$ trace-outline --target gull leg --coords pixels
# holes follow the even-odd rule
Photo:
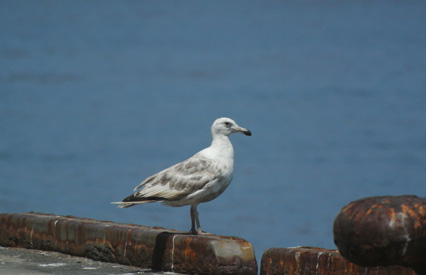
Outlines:
[[[197,209],[196,210],[196,205],[192,205],[190,209],[191,221],[191,228],[190,232],[194,235],[197,235],[197,230],[195,228],[196,220],[195,216],[198,216]],[[197,219],[198,221],[198,218]],[[198,223],[199,225],[199,222]]]
[[[201,235],[203,233],[201,229],[199,218],[198,212],[197,210],[197,206],[195,206],[194,209],[195,219],[197,230],[197,234]]]
[[[191,233],[195,235],[212,235],[211,233],[203,232],[201,229],[198,212],[197,209],[197,205],[192,205],[191,208],[190,213],[191,211],[191,220],[192,224]]]

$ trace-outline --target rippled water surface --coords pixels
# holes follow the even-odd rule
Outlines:
[[[217,117],[228,116],[253,131],[253,136],[231,135],[235,151],[234,181],[221,197],[198,208],[203,229],[217,234],[241,236],[254,244],[258,259],[266,248],[304,245],[334,248],[332,229],[333,220],[342,207],[351,201],[367,196],[411,194],[426,197],[426,35],[426,5],[424,1],[362,1],[357,3],[325,1],[1,1],[0,10],[0,212],[22,212],[35,211],[186,230],[190,228],[189,207],[169,208],[155,203],[121,210],[109,203],[126,197],[142,179],[192,155],[210,144],[210,125]]]

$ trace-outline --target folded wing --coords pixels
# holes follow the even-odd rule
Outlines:
[[[212,161],[210,160],[197,157],[193,157],[162,171],[146,179],[134,189],[135,193],[127,197],[120,203],[122,207],[129,207],[138,204],[160,201],[169,201],[182,200],[187,196],[193,194],[199,190],[203,189],[207,184],[216,180],[218,174]]]

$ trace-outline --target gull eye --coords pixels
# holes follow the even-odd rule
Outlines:
[[[230,127],[231,125],[231,123],[229,122],[224,122],[224,123],[226,127]]]

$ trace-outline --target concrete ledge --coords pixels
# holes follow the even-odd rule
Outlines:
[[[253,247],[249,242],[238,238],[218,236],[195,236],[177,231],[133,225],[85,219],[74,217],[35,213],[26,213],[24,214],[0,214],[0,245],[54,251],[77,256],[81,256],[100,261],[113,262],[158,270],[185,273],[210,274],[257,274],[257,267]]]
[[[100,261],[96,261],[86,258],[69,255],[57,252],[33,249],[29,249],[14,247],[6,247],[0,246],[0,275],[58,275],[78,275],[82,274],[86,275],[127,274],[160,275],[164,275],[164,272],[155,272],[150,269]],[[174,274],[178,275],[179,273]]]
[[[413,275],[418,274],[412,269],[398,266],[380,267],[363,267],[350,262],[343,258],[337,250],[329,250],[320,248],[306,247],[299,247],[295,248],[273,248],[269,249],[263,254],[261,262],[261,275],[284,274],[293,275],[306,274],[329,275],[347,274],[360,275]]]

